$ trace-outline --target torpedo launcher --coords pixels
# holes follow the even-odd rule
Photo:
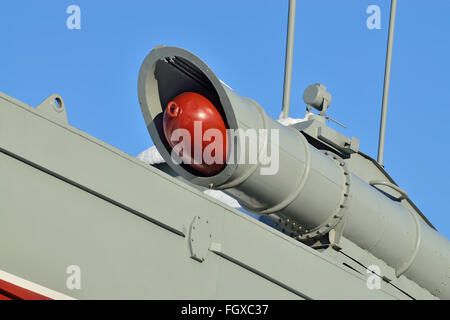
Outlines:
[[[450,299],[450,241],[438,232],[411,206],[406,192],[387,180],[367,180],[351,169],[364,164],[349,164],[358,152],[356,139],[341,138],[325,125],[325,112],[331,101],[331,96],[321,84],[313,85],[305,91],[304,98],[309,110],[316,109],[321,114],[311,116],[304,123],[286,126],[268,116],[260,105],[252,99],[241,97],[219,79],[203,61],[188,51],[179,48],[159,46],[152,50],[141,66],[138,82],[139,103],[149,132],[158,150],[171,168],[190,183],[223,191],[237,199],[241,205],[251,212],[272,217],[291,236],[307,244],[325,236],[338,243],[341,235],[395,269],[397,277],[404,275],[440,298]],[[210,153],[214,161],[204,157],[213,141],[222,143]],[[204,136],[209,131],[215,133],[206,139],[195,139],[196,135]],[[256,133],[258,144],[252,146],[252,132]],[[183,149],[182,154],[173,155],[176,147]]]

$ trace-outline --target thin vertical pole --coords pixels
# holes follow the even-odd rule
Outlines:
[[[283,98],[282,107],[282,112],[279,118],[287,118],[289,115],[290,101],[291,91],[292,69],[293,54],[294,40],[295,18],[296,8],[296,0],[289,0],[288,26],[287,30],[286,47],[285,67],[284,82]]]
[[[384,83],[383,96],[381,117],[379,137],[378,154],[377,162],[381,165],[383,165],[384,147],[386,126],[387,110],[389,90],[390,78],[392,55],[392,51],[394,36],[394,31],[396,12],[397,0],[391,0],[390,18],[386,58],[385,72]]]

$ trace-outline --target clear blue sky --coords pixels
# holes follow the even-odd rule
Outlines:
[[[0,3],[0,91],[35,106],[52,93],[59,93],[65,101],[70,124],[134,156],[152,145],[141,115],[137,97],[137,77],[140,64],[151,49],[160,44],[179,46],[190,50],[208,63],[218,76],[240,94],[257,100],[273,118],[279,116],[282,93],[285,41],[288,1],[272,0],[259,1],[253,0],[92,1],[83,0],[61,1],[27,1],[17,0]],[[398,5],[385,154],[385,168],[443,234],[450,238],[450,203],[448,198],[450,171],[446,164],[450,158],[449,138],[450,100],[450,25],[448,21],[450,0],[400,0]],[[304,105],[301,98],[305,86],[317,82],[325,84],[334,97],[329,115],[346,125],[348,129],[336,128],[347,135],[360,138],[362,152],[376,157],[389,11],[389,0],[298,0],[294,55],[293,87],[291,116],[304,117]],[[81,30],[67,30],[66,25],[66,8],[73,3],[81,7]],[[381,30],[370,30],[366,27],[367,7],[373,4],[381,6]]]

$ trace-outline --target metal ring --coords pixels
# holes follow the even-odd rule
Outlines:
[[[348,199],[350,195],[350,188],[351,182],[350,178],[351,174],[347,166],[343,160],[336,155],[331,156],[334,161],[338,162],[340,167],[342,168],[344,179],[344,187],[341,202],[336,211],[324,222],[318,226],[304,233],[301,233],[298,237],[299,240],[305,240],[319,237],[326,234],[331,230],[335,228],[342,220],[347,210],[348,206]],[[330,156],[329,152],[327,150],[324,155]]]
[[[413,217],[415,224],[416,230],[416,238],[414,250],[408,261],[404,262],[404,264],[398,268],[396,270],[396,274],[397,278],[399,277],[406,272],[407,272],[413,263],[419,251],[422,241],[422,231],[419,216],[411,211],[412,210],[407,209],[408,213]]]
[[[228,181],[221,185],[214,187],[218,190],[222,190],[235,187],[241,184],[257,170],[259,163],[259,157],[258,161],[250,167],[248,169],[245,173],[235,179],[231,181]],[[259,114],[262,119],[262,124],[263,128],[267,130],[268,124],[265,113],[262,107],[257,103],[253,100],[249,98],[244,98],[255,105],[257,110]],[[264,139],[264,144],[260,150],[258,150],[258,155],[267,148],[268,140],[268,135]]]
[[[309,175],[311,164],[311,156],[308,143],[306,142],[306,138],[297,130],[295,130],[296,133],[303,142],[305,153],[306,162],[305,163],[305,169],[302,176],[300,178],[298,184],[290,195],[281,202],[274,206],[257,211],[253,210],[253,212],[260,214],[269,214],[273,213],[278,212],[284,209],[297,199],[303,189],[304,186]]]

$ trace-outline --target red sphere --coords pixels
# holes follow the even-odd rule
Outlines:
[[[222,117],[213,104],[206,97],[194,92],[184,92],[176,97],[168,103],[163,116],[163,128],[166,139],[172,147],[182,148],[183,152],[179,154],[185,163],[189,164],[192,168],[206,176],[211,176],[220,172],[225,165],[227,154],[227,139],[226,126]],[[178,132],[174,135],[173,134],[176,129],[186,129]],[[188,134],[186,142],[184,134]]]

